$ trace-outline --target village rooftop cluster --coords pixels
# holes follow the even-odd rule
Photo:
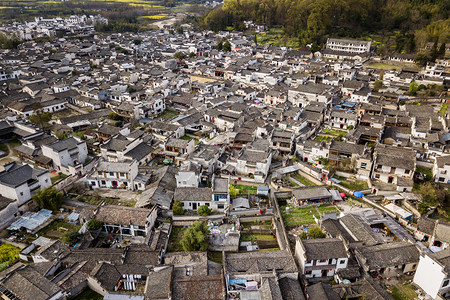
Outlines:
[[[448,108],[449,46],[446,57],[419,70],[413,63],[414,55],[392,53],[386,57],[376,56],[372,42],[329,38],[325,49],[314,52],[255,44],[253,35],[234,32],[198,32],[188,23],[175,30],[171,24],[150,32],[95,35],[93,24],[109,22],[102,17],[75,16],[0,26],[0,31],[26,39],[17,49],[0,51],[0,229],[0,244],[17,246],[18,258],[0,264],[0,299],[72,299],[86,292],[96,292],[106,299],[391,299],[400,292],[425,299],[444,299],[450,296],[450,223],[438,217],[438,211],[415,189],[424,184],[445,190],[450,180],[450,120]],[[207,249],[189,252],[181,241],[190,227],[206,226]],[[55,209],[39,207],[34,200],[43,190],[62,192],[62,206]]]

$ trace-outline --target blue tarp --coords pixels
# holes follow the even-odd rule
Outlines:
[[[338,184],[342,182],[338,180],[339,179],[331,178],[332,181]]]
[[[360,191],[355,191],[353,194],[355,197],[362,198],[364,194]]]
[[[247,281],[247,279],[243,278],[230,278],[229,281],[230,284],[245,284]]]
[[[351,107],[351,108],[355,107],[355,103],[347,102],[345,102],[341,105],[344,107]]]

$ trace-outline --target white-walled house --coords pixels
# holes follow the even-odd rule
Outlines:
[[[93,172],[86,177],[86,179],[91,187],[95,189],[98,188],[121,188],[134,190],[138,188],[134,184],[136,178],[138,174],[138,165],[136,160],[125,161],[121,162],[112,162],[106,161],[101,159],[94,168]]]
[[[330,117],[328,123],[332,128],[346,129],[350,126],[355,127],[358,119],[356,114],[354,113],[349,113],[343,110],[333,110],[330,115]]]
[[[319,163],[319,159],[322,158],[328,158],[329,154],[329,149],[328,145],[323,142],[311,140],[307,140],[302,143],[297,144],[296,152],[301,156],[303,161],[306,162],[315,163]]]
[[[413,281],[417,285],[429,296],[433,299],[448,299],[450,296],[450,247],[448,249],[434,253],[424,254],[420,256],[419,262]]]
[[[174,200],[180,200],[183,205],[183,209],[187,210],[191,210],[195,211],[201,206],[205,205],[214,210],[218,209],[217,203],[212,200],[212,188],[185,187],[180,188],[176,187],[174,195]]]
[[[11,199],[1,196],[0,197],[0,229],[11,224],[13,222],[19,211],[18,208],[18,201],[15,201]]]
[[[375,148],[373,170],[372,176],[377,180],[386,183],[397,185],[399,184],[399,180],[405,180],[412,181],[413,176],[416,165],[416,156],[412,148],[389,147],[385,145],[379,145]]]
[[[154,226],[157,216],[157,210],[156,205],[150,209],[110,205],[98,206],[100,207],[94,212],[95,219],[103,223],[102,230],[109,234],[128,237],[137,238],[141,237],[142,243],[149,234]]]
[[[305,240],[297,239],[295,250],[295,257],[299,265],[301,273],[307,278],[333,277],[338,270],[347,268],[349,254],[342,240],[335,238],[325,238],[323,239],[315,239]]]
[[[5,170],[0,173],[0,195],[7,198],[18,201],[18,205],[19,207],[29,201],[37,190],[51,186],[50,176],[48,170],[32,167],[29,165],[22,165],[14,162],[4,166]]]
[[[178,188],[191,187],[198,187],[200,180],[200,174],[199,169],[201,168],[194,164],[188,162],[188,163],[182,165],[175,177],[177,185]]]
[[[43,155],[47,157],[52,159],[53,167],[57,170],[62,172],[66,174],[70,174],[75,175],[75,174],[82,175],[82,166],[85,162],[88,156],[88,152],[86,142],[80,140],[74,137],[71,137],[66,139],[56,141],[48,145],[42,145],[42,149]]]
[[[243,148],[235,161],[228,161],[228,165],[229,164],[235,167],[235,171],[237,175],[247,176],[254,177],[257,182],[263,182],[267,176],[272,160],[272,152],[269,141],[261,139],[257,139],[246,147]]]
[[[436,158],[434,162],[433,169],[432,169],[435,183],[436,182],[445,183],[450,183],[450,155],[449,155],[437,157]]]

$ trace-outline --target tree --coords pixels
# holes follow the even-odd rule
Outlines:
[[[190,52],[189,55],[190,58],[195,58],[197,56],[196,53],[192,52]]]
[[[227,39],[223,44],[223,51],[228,52],[232,51],[231,50],[231,45],[229,41]]]
[[[443,57],[445,56],[446,48],[446,43],[442,42],[444,43],[441,43],[441,44],[438,51],[438,57]]]
[[[197,213],[198,215],[202,216],[206,216],[210,215],[212,211],[211,210],[208,206],[204,205],[203,205],[199,207],[198,206]]]
[[[141,39],[134,39],[134,41],[133,41],[135,45],[139,45],[143,42],[142,41]]]
[[[326,234],[318,227],[313,227],[309,229],[308,235],[311,239],[324,238],[326,237]]]
[[[87,228],[90,230],[94,230],[92,231],[100,229],[103,225],[103,222],[101,222],[95,219],[92,219],[87,222]]]
[[[61,240],[65,243],[70,245],[74,245],[78,240],[80,236],[81,235],[77,232],[79,231],[67,231],[61,238]]]
[[[240,189],[237,189],[234,185],[230,185],[230,195],[233,195],[234,196],[238,194],[239,190]]]
[[[378,80],[374,82],[374,85],[373,90],[376,92],[378,92],[380,88],[381,88],[383,83],[382,80]]]
[[[299,235],[299,238],[303,240],[306,239],[311,239],[326,238],[326,234],[319,228],[321,227],[314,226],[316,227],[309,228],[308,232],[304,231]]]
[[[116,113],[114,112],[112,112],[108,114],[107,117],[109,119],[117,121],[117,120],[121,120],[121,117]]]
[[[63,201],[63,194],[57,190],[56,189],[55,187],[47,187],[47,188],[40,190],[37,191],[35,195],[33,195],[32,199],[39,207],[50,210],[55,211],[59,210]]]
[[[448,196],[448,195],[447,191],[434,184],[430,182],[424,182],[418,189],[418,193],[421,194],[422,198],[424,204],[431,206],[444,206],[446,200]]]
[[[180,243],[184,251],[206,251],[209,245],[208,241],[208,237],[209,231],[205,223],[197,221],[184,232],[183,237]]]
[[[176,32],[179,34],[183,34],[183,32],[184,32],[182,27],[181,26],[177,26],[176,28]]]
[[[34,102],[32,106],[34,114],[29,117],[29,120],[33,123],[37,125],[40,125],[43,130],[45,126],[51,119],[53,115],[49,112],[43,112],[42,108],[43,108],[40,102]]]
[[[58,139],[59,140],[63,140],[67,138],[68,138],[68,133],[63,131],[64,132],[57,131],[52,132],[55,134]]]
[[[216,49],[218,50],[222,50],[223,48],[223,42],[222,41],[218,41],[220,42],[216,45]]]
[[[179,52],[176,52],[178,53],[175,53],[174,57],[180,60],[182,60],[186,57],[185,56],[183,53]]]
[[[181,201],[177,199],[174,202],[173,206],[172,207],[173,213],[176,215],[183,215],[184,213],[183,205]]]
[[[202,55],[205,57],[209,57],[209,52],[206,52]]]
[[[424,54],[418,54],[414,60],[414,61],[418,66],[423,67],[427,65],[428,61],[430,61],[430,57],[428,55]]]
[[[412,95],[416,95],[416,94],[419,89],[418,83],[416,81],[412,81],[409,86],[409,95],[414,96]]]

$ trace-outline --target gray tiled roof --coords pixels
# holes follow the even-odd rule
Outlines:
[[[34,179],[44,174],[49,171],[41,169],[35,168],[28,165],[19,166],[18,167],[8,171],[4,171],[0,173],[0,184],[2,184],[13,187],[16,187],[25,183],[29,180]]]
[[[335,238],[325,238],[321,239],[300,240],[301,245],[305,250],[306,260],[323,260],[335,258],[341,258],[348,257],[348,254],[342,240]]]

